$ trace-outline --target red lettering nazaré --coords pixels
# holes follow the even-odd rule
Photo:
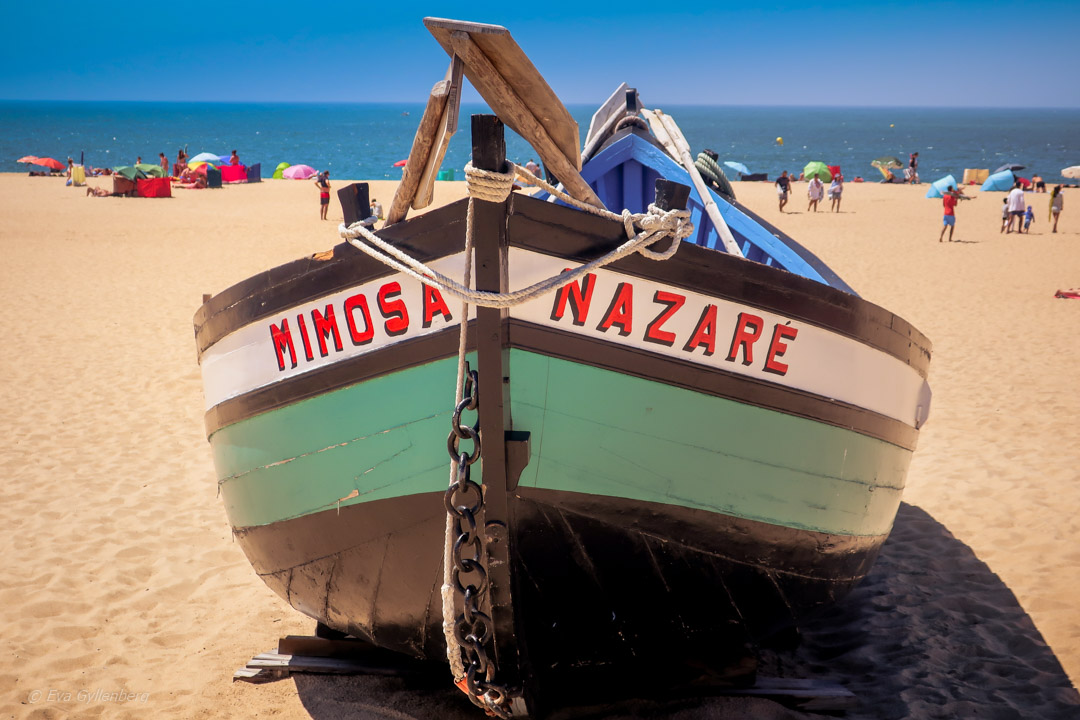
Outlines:
[[[674,293],[658,290],[654,295],[653,301],[667,307],[648,325],[643,339],[647,342],[656,343],[670,347],[674,344],[676,337],[674,333],[662,330],[663,325],[682,307],[686,300],[685,296]]]
[[[690,339],[684,347],[685,351],[692,352],[700,346],[705,346],[704,355],[709,356],[713,355],[716,349],[717,319],[717,309],[715,305],[707,305],[695,327]]]
[[[574,317],[573,324],[580,326],[585,324],[596,279],[594,274],[588,273],[582,279],[581,286],[577,283],[569,283],[561,288],[556,295],[550,319],[556,321],[563,318],[568,300]],[[569,272],[569,267],[562,272]]]
[[[619,335],[628,336],[632,331],[633,299],[633,288],[631,284],[626,282],[621,282],[617,287],[613,297],[612,302],[607,311],[604,318],[597,327],[601,332],[605,332],[614,325],[619,326]]]
[[[758,316],[743,312],[739,314],[735,332],[733,336],[729,352],[726,360],[735,361],[738,356],[741,347],[743,351],[743,357],[742,364],[749,365],[753,363],[752,346],[760,337],[763,329],[764,321]]]
[[[777,324],[774,329],[764,368],[765,372],[781,375],[785,375],[788,370],[788,365],[777,360],[787,350],[788,344],[784,340],[794,340],[798,333],[798,328],[785,325]]]

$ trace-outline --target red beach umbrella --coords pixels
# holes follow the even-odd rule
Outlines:
[[[61,170],[65,168],[64,164],[54,159],[45,157],[47,158],[38,158],[34,164],[44,166],[54,170]]]
[[[39,160],[38,156],[29,155],[18,159],[17,162],[20,163],[37,164]]]
[[[407,164],[407,160],[399,160],[393,164],[393,167],[403,167]]]

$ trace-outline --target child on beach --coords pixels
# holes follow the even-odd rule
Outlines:
[[[1029,229],[1031,224],[1034,220],[1034,215],[1032,206],[1029,205],[1026,210],[1024,218],[1024,223],[1023,228],[1025,233],[1029,233]]]
[[[1005,230],[1008,224],[1009,218],[1008,199],[1003,197],[1002,215],[1000,233],[1004,233]]]

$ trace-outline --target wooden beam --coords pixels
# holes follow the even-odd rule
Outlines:
[[[441,167],[450,140],[457,130],[458,114],[459,110],[463,68],[463,62],[455,55],[447,72],[446,82],[449,82],[448,97],[438,128],[435,143],[427,158],[417,190],[411,204],[412,209],[421,209],[431,204],[433,197],[434,182]]]
[[[508,467],[504,433],[509,429],[508,336],[506,309],[477,307],[477,353],[479,393],[479,417],[482,451],[482,478],[485,489],[485,524],[489,528],[487,548],[491,611],[497,672],[495,682],[513,686],[520,682],[519,657],[514,622],[509,555],[510,534],[508,530]],[[503,293],[508,290],[508,270],[507,201],[493,203],[474,198],[473,236],[474,240],[476,289]],[[472,133],[472,163],[475,168],[486,170],[500,169],[505,160],[504,124],[495,115],[473,115],[471,119]],[[501,527],[501,532],[491,532],[490,528]]]
[[[396,191],[385,221],[384,227],[397,223],[404,219],[414,198],[431,150],[436,140],[449,94],[449,81],[443,80],[434,85],[430,94],[422,117],[414,137],[414,141],[404,168],[402,178]]]
[[[500,106],[508,122],[536,150],[547,170],[556,175],[573,198],[602,209],[603,204],[580,174],[577,168],[581,158],[568,159],[512,87],[499,73],[492,63],[466,32],[456,31],[449,35],[455,54],[461,57],[471,71],[470,78],[482,96],[493,106]]]

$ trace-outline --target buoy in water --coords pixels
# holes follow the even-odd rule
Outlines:
[[[784,143],[784,142],[782,137],[778,137],[777,136],[776,141],[777,144],[782,146]]]
[[[890,128],[896,127],[895,126],[894,124],[890,124]]]

